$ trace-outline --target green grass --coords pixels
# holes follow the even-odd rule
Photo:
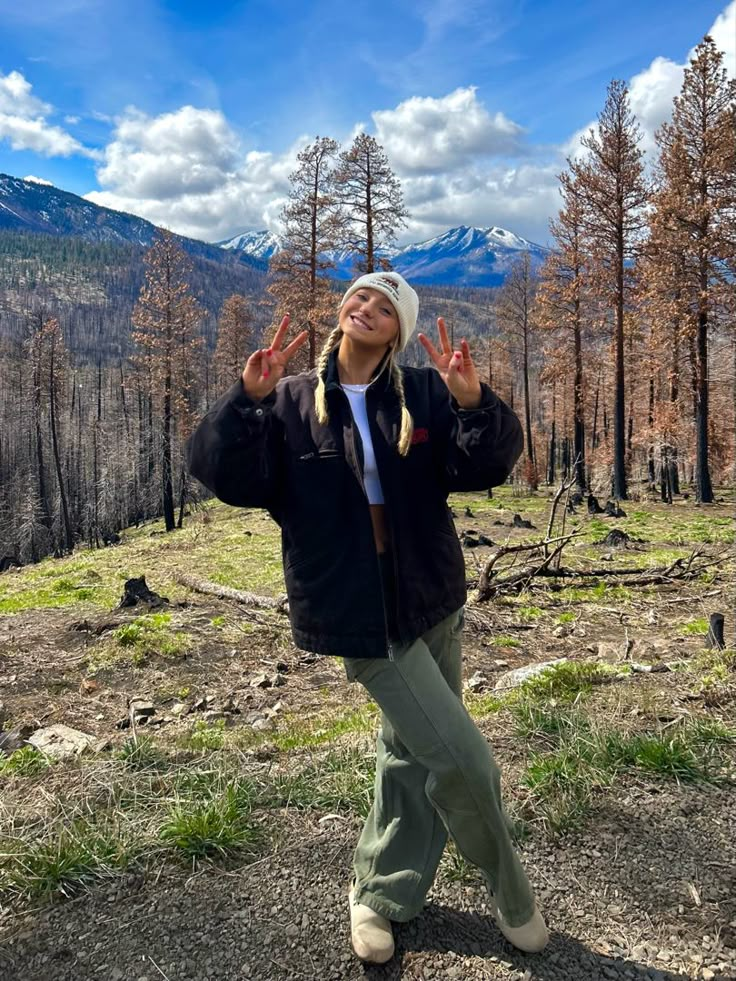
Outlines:
[[[515,692],[515,699],[539,704],[558,703],[571,703],[590,693],[595,685],[606,683],[628,672],[623,669],[609,665],[590,661],[566,661],[547,668],[523,682]]]
[[[73,895],[96,880],[119,873],[128,863],[130,855],[124,843],[112,832],[106,834],[93,824],[79,821],[71,826],[62,828],[35,842],[27,843],[10,851],[4,868],[0,873],[0,892],[30,900],[49,897],[56,894],[68,897]]]
[[[115,758],[121,761],[129,770],[143,770],[158,767],[166,763],[166,757],[156,746],[150,736],[142,735],[136,739],[128,739],[116,753]]]
[[[356,748],[331,751],[313,764],[294,773],[277,775],[270,783],[265,793],[265,799],[271,807],[289,807],[354,813],[362,817],[367,816],[372,801],[375,765],[375,758]]]
[[[204,859],[227,858],[236,853],[248,855],[254,854],[263,841],[264,836],[260,826],[251,818],[252,800],[250,789],[237,782],[226,787],[222,793],[202,801],[185,800],[173,807],[160,828],[159,835],[162,842],[176,853],[194,864]]]
[[[284,718],[277,731],[270,736],[270,742],[279,750],[285,752],[296,749],[315,748],[335,741],[348,734],[356,734],[372,732],[376,727],[378,716],[377,706],[370,702],[363,707],[332,718],[302,719],[292,715]]]
[[[645,776],[688,783],[718,780],[724,760],[723,747],[736,741],[736,731],[715,720],[688,721],[654,731],[629,733],[607,726],[595,727],[591,720],[571,719],[561,722],[548,715],[541,726],[535,717],[536,728],[523,730],[526,719],[521,720],[521,731],[538,739],[541,735],[558,740],[556,748],[548,752],[532,751],[521,782],[531,792],[525,808],[530,817],[541,821],[554,832],[561,832],[579,826],[587,815],[599,790],[610,786],[624,771],[637,771]]]
[[[701,618],[692,620],[682,626],[682,633],[686,635],[704,635],[708,633],[709,625],[708,619],[704,618]]]
[[[44,771],[53,763],[52,759],[29,745],[17,750],[8,757],[0,757],[0,775],[7,776],[32,776]]]
[[[524,622],[532,621],[542,616],[544,611],[539,607],[531,605],[529,606],[523,606],[518,609],[518,615],[520,620]]]
[[[566,587],[555,592],[554,596],[559,603],[587,603],[592,604],[617,602],[630,600],[632,596],[631,588],[615,585],[609,586],[604,580],[592,586]]]
[[[517,648],[521,646],[521,641],[513,636],[507,635],[498,635],[492,637],[490,642],[495,646],[503,648]]]
[[[225,743],[225,721],[221,719],[210,723],[201,719],[196,721],[192,730],[185,739],[185,743],[192,749],[199,752],[214,751],[222,749]]]

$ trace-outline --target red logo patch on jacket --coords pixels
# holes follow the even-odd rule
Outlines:
[[[418,428],[413,431],[411,442],[411,445],[426,443],[429,441],[429,430],[426,428]]]

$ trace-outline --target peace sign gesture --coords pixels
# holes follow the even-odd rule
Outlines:
[[[303,331],[282,350],[281,346],[290,322],[288,313],[282,320],[276,332],[270,348],[256,351],[248,360],[242,374],[243,387],[248,397],[254,401],[260,401],[272,392],[283,375],[290,360],[308,338],[308,331]]]
[[[431,341],[422,332],[418,336],[420,342],[429,355],[450,392],[462,409],[474,409],[480,405],[482,397],[480,383],[475,367],[471,358],[468,343],[463,339],[461,343],[461,351],[452,351],[444,319],[440,317],[437,321],[441,351],[437,350]]]

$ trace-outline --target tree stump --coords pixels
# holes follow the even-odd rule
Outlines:
[[[527,519],[523,519],[517,512],[513,516],[513,527],[519,528],[532,529],[536,527],[531,521]]]
[[[631,540],[627,533],[619,529],[612,529],[603,540],[601,544],[617,548],[622,547],[626,548]]]
[[[599,514],[604,513],[604,509],[600,505],[597,499],[593,494],[589,494],[587,498],[587,506],[589,514]]]
[[[160,607],[169,603],[168,599],[160,596],[149,589],[146,583],[145,576],[134,578],[127,580],[124,585],[124,593],[120,602],[118,608],[122,608],[135,606],[139,603],[145,604],[151,609]]]
[[[612,500],[608,500],[605,506],[604,513],[608,516],[616,518],[624,518],[627,516],[625,511],[619,505],[618,501]]]
[[[725,649],[724,628],[724,615],[720,613],[714,613],[710,615],[709,629],[706,636],[706,644],[707,648],[721,650]]]

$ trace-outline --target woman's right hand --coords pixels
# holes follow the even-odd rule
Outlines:
[[[290,360],[308,338],[308,331],[303,331],[282,350],[281,346],[290,322],[288,313],[283,319],[277,330],[270,348],[256,351],[248,360],[242,374],[242,382],[245,393],[252,401],[260,401],[269,395],[283,376]]]

